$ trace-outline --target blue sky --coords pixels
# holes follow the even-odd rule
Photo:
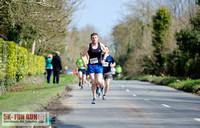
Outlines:
[[[80,9],[76,12],[75,19],[76,22],[75,25],[78,29],[84,28],[87,25],[91,25],[95,27],[97,31],[98,34],[102,36],[105,36],[111,33],[114,26],[119,23],[119,22],[124,16],[127,12],[126,6],[124,4],[129,2],[131,0],[82,0],[82,3]]]

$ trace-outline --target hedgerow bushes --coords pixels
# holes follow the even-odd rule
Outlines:
[[[28,75],[34,75],[44,73],[45,69],[45,58],[41,56],[34,55],[27,51],[27,49],[16,45],[16,43],[9,41],[4,41],[4,40],[0,38],[0,81],[0,94],[1,96],[3,86],[6,86],[6,89],[10,84],[11,86],[13,82],[21,80],[24,77]]]

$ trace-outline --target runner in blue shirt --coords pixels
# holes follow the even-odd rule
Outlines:
[[[112,78],[111,68],[114,68],[116,64],[114,58],[110,55],[109,54],[109,47],[107,46],[105,46],[106,51],[104,55],[102,55],[102,59],[106,61],[105,62],[103,65],[103,76],[105,83],[105,87],[104,94],[102,98],[104,100],[106,100],[106,96],[109,88],[110,81]]]

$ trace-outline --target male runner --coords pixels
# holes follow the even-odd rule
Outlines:
[[[86,54],[88,52],[89,57],[88,72],[90,76],[92,84],[91,88],[93,96],[92,104],[95,104],[96,102],[96,86],[102,85],[102,78],[103,68],[102,64],[106,63],[105,62],[105,60],[102,60],[102,52],[105,53],[105,46],[101,43],[98,42],[98,34],[96,33],[92,33],[91,36],[91,40],[92,42],[88,45],[86,47],[83,51],[81,55],[82,55],[82,59],[85,67],[86,67],[86,64],[83,58]]]
[[[110,81],[112,78],[111,68],[114,68],[116,64],[114,58],[110,55],[109,54],[109,47],[107,46],[105,46],[106,50],[106,52],[103,56],[102,54],[103,57],[102,57],[105,61],[105,63],[103,65],[103,76],[105,83],[105,88],[104,93],[102,99],[105,100],[106,100],[106,96],[109,88]]]
[[[78,71],[79,83],[79,87],[80,85],[82,90],[83,88],[84,83],[85,85],[86,79],[86,68],[85,68],[82,60],[81,57],[79,57],[76,62],[76,66],[78,67]],[[86,56],[82,57],[86,60],[87,59]]]
[[[119,79],[121,75],[122,69],[120,65],[117,65],[116,69],[116,73],[117,79]]]

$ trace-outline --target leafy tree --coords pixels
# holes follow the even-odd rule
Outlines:
[[[192,58],[199,57],[200,53],[200,31],[193,30],[187,29],[181,29],[179,33],[178,31],[175,36],[176,36],[177,43],[179,47],[179,48],[182,52],[184,54],[189,53],[191,59]]]
[[[197,12],[190,20],[191,27],[188,26],[188,27],[182,29],[178,32],[176,32],[175,37],[177,41],[177,45],[179,46],[179,51],[180,49],[182,58],[178,58],[179,61],[184,64],[184,67],[182,68],[182,72],[184,72],[184,76],[188,76],[194,78],[200,78],[199,64],[200,58],[200,14],[198,10]],[[199,1],[195,1],[197,2],[198,5],[199,3]],[[183,58],[184,56],[184,60]]]
[[[162,7],[156,11],[156,16],[155,14],[152,18],[153,22],[153,31],[152,44],[154,48],[153,55],[154,53],[155,59],[155,71],[156,75],[161,75],[163,72],[165,61],[165,54],[163,53],[164,45],[166,38],[167,31],[168,31],[171,24],[171,16],[168,9],[164,7]]]

